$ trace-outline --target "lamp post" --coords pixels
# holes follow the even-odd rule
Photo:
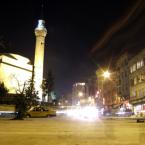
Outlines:
[[[103,105],[105,104],[104,91],[104,82],[105,80],[110,78],[111,73],[107,70],[103,72],[102,85],[102,93]]]
[[[97,89],[98,87],[97,94],[97,98],[96,96],[98,104],[100,107],[103,106],[104,106],[106,100],[103,98],[105,98],[104,95],[105,90],[104,86],[106,86],[103,84],[107,84],[105,82],[105,80],[108,80],[110,78],[111,74],[108,69],[106,70],[102,70],[104,69],[100,68],[96,71],[97,79]]]

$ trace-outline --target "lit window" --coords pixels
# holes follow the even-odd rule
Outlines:
[[[141,67],[145,66],[144,65],[144,62],[142,58],[141,63]]]
[[[130,67],[130,73],[134,72],[133,71],[132,67]]]
[[[141,74],[141,79],[143,83],[144,81],[145,77],[144,79],[144,74]]]
[[[131,65],[131,73],[135,71],[136,71],[136,65],[135,63],[132,67]]]
[[[139,93],[139,97],[142,97],[142,90],[140,88]]]
[[[132,96],[135,97],[136,96],[136,92],[133,90],[132,92]]]
[[[135,76],[134,81],[134,85],[138,84],[137,83],[137,78]]]
[[[138,82],[141,83],[141,75],[138,75]]]
[[[137,62],[137,69],[138,69],[144,66],[144,64],[143,60],[141,60]]]
[[[141,61],[137,62],[137,68],[138,70],[141,66],[140,62]]]

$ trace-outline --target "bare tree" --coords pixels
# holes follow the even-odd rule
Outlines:
[[[21,91],[17,94],[16,95],[15,100],[16,110],[16,114],[17,114],[15,119],[22,119],[24,118],[27,111],[28,110],[33,106],[34,106],[38,105],[38,101],[39,99],[37,90],[36,92],[34,86],[33,82],[34,84],[33,80],[28,80],[30,81],[25,82],[23,87],[22,91]]]

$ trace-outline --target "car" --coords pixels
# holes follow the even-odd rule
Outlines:
[[[36,117],[43,117],[56,116],[56,109],[55,109],[51,107],[46,107],[48,108],[44,107],[39,107],[41,106],[37,107],[33,107],[29,110],[27,112],[25,116],[27,117],[25,118]]]
[[[137,117],[141,117],[145,118],[145,110],[142,110],[138,112],[134,115]]]
[[[135,115],[133,114],[135,113],[130,110],[127,110],[123,111],[119,111],[116,113],[114,114],[117,115],[119,117],[129,117],[133,115]]]

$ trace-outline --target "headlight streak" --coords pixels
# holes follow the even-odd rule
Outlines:
[[[94,121],[99,119],[98,116],[98,109],[94,106],[85,106],[83,107],[77,107],[74,109],[69,109],[66,111],[66,115],[75,119],[86,121]]]

